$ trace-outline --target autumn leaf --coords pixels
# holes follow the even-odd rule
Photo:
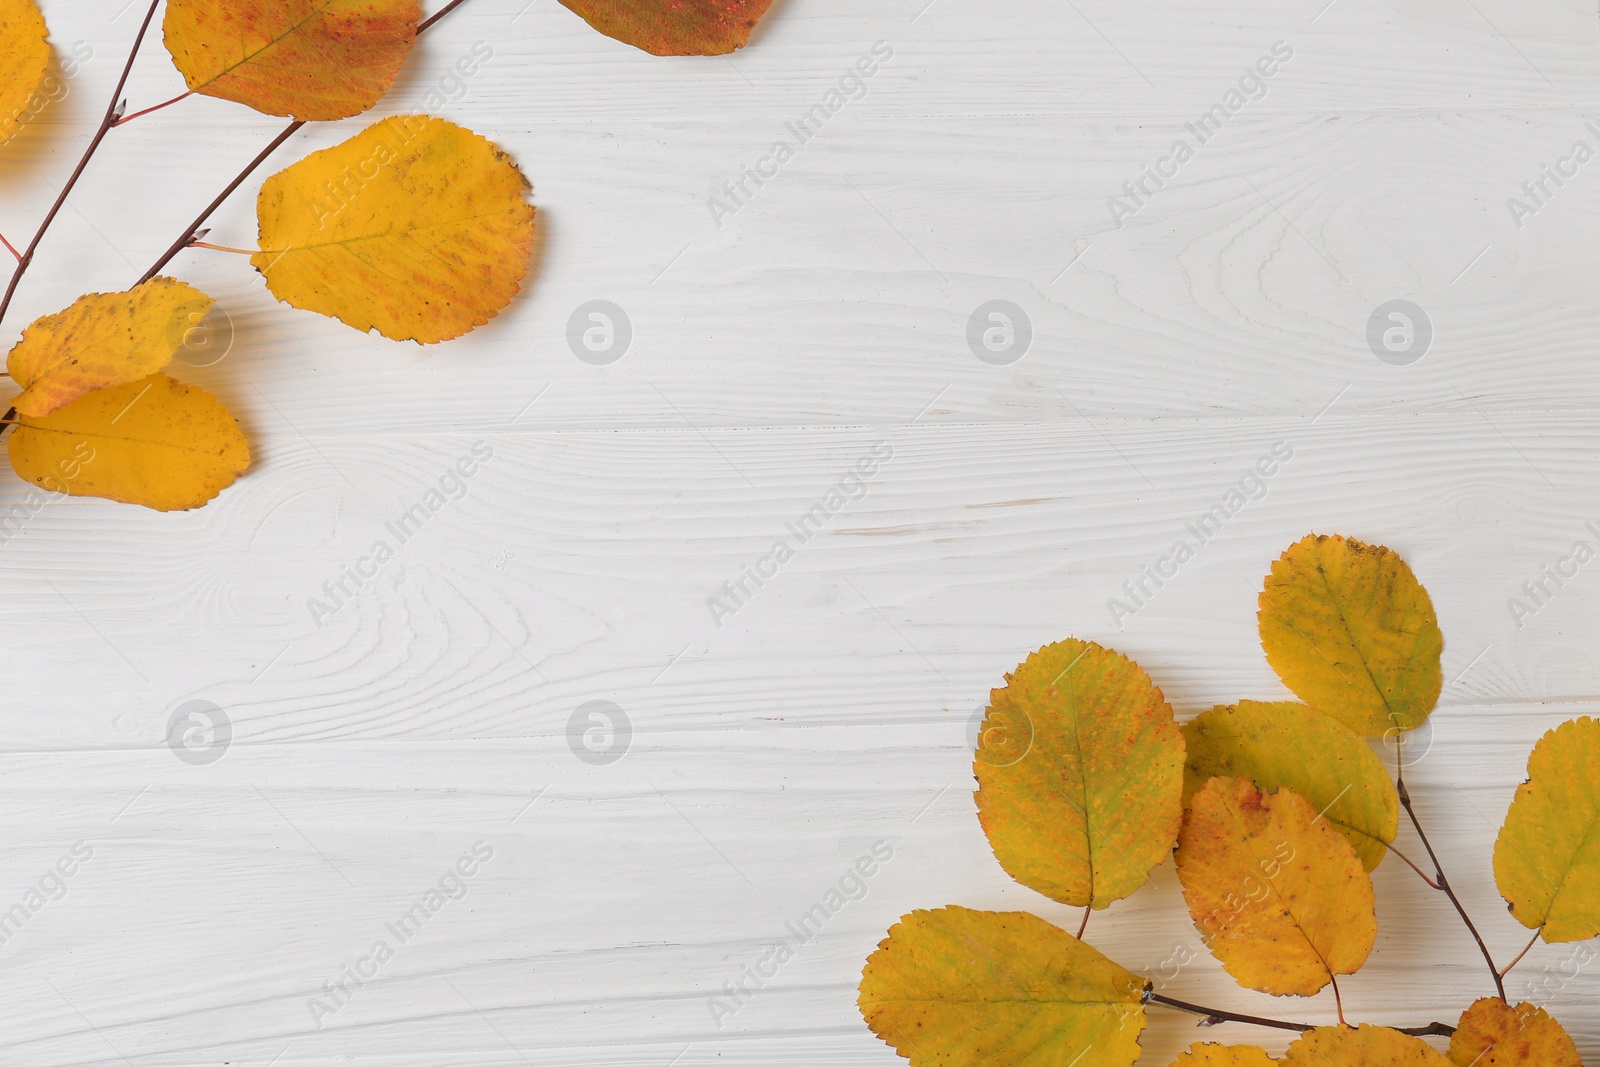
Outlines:
[[[0,145],[10,140],[39,106],[36,96],[48,72],[51,56],[45,21],[34,0],[0,0]]]
[[[1127,1067],[1137,1060],[1145,1017],[1142,1001],[1148,983],[1064,931],[1031,914],[948,908],[915,911],[900,920],[867,961],[860,986],[859,1007],[871,1030],[917,1067],[1042,1067],[1080,1063],[1106,1067]]]
[[[1442,685],[1440,658],[1444,643],[1430,598],[1405,562],[1391,550],[1338,536],[1309,535],[1288,549],[1273,565],[1259,599],[1258,627],[1268,662],[1290,690],[1315,709],[1336,717],[1361,734],[1379,737],[1394,729],[1410,731],[1425,721],[1437,701]]]
[[[1452,1067],[1449,1060],[1420,1039],[1390,1029],[1367,1025],[1354,1028],[1342,1026],[1317,1028],[1306,1032],[1291,1044],[1279,1063],[1284,1067]]]
[[[158,373],[145,379],[92,392],[41,418],[23,417],[7,443],[12,466],[21,478],[49,490],[79,496],[98,496],[164,511],[195,509],[213,498],[250,465],[248,445],[235,420],[212,395]]]
[[[1253,1046],[1226,1046],[1214,1043],[1201,1043],[1197,1042],[1175,1060],[1172,1067],[1277,1067],[1277,1062],[1263,1049]]]
[[[1337,720],[1298,703],[1241,701],[1237,705],[1220,706],[1202,714],[1183,726],[1187,747],[1184,804],[1210,777],[1243,775],[1265,791],[1287,787],[1306,799],[1349,840],[1368,872],[1380,863],[1397,834],[1399,813],[1397,792],[1384,765],[1368,744]]]
[[[1212,778],[1194,796],[1180,835],[1175,865],[1190,913],[1205,943],[1240,984],[1269,994],[1311,996],[1338,975],[1352,973],[1364,963],[1376,940],[1375,902],[1371,882],[1349,841],[1299,795],[1287,789],[1264,793],[1246,778]]]
[[[1536,1063],[1540,1067],[1582,1067],[1580,1057],[1573,1041],[1560,1025],[1541,1008],[1527,1003],[1513,1007],[1496,996],[1477,1000],[1461,1017],[1448,1049],[1448,1058],[1458,1067],[1512,1067]]]
[[[263,113],[293,117],[300,120],[334,120],[366,112],[389,91],[414,42],[420,11],[420,0],[169,0],[164,23],[166,46],[191,91],[241,103]]]
[[[1168,703],[1142,670],[1129,659],[1093,643],[1070,639],[1041,648],[1009,675],[1005,688],[993,690],[974,761],[980,822],[1001,865],[1017,881],[1064,904],[1102,908],[1136,890],[1170,850],[1180,822],[1184,743]]]
[[[593,28],[606,35],[656,55],[670,56],[727,54],[743,47],[773,0],[561,0],[562,4],[585,19]]]
[[[1600,934],[1600,721],[1586,717],[1564,723],[1542,736],[1528,759],[1528,780],[1518,788],[1495,844],[1493,862],[1496,883],[1516,919],[1551,943],[1585,940]]]
[[[166,366],[183,344],[188,331],[213,305],[212,299],[192,286],[159,276],[126,292],[84,295],[63,311],[32,322],[8,356],[8,373],[25,391],[10,402],[21,415],[41,417],[91,391],[141,379]]]
[[[457,337],[493,318],[515,295],[528,268],[534,230],[534,208],[523,200],[529,184],[511,160],[493,143],[451,122],[423,115],[383,119],[340,145],[313,154],[267,180],[258,200],[261,251],[251,258],[276,297],[294,306],[334,317],[362,331],[373,329],[392,339],[432,343]]]

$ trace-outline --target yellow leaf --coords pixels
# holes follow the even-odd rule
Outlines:
[[[1398,831],[1399,805],[1396,789],[1384,765],[1368,744],[1338,721],[1297,702],[1265,703],[1243,700],[1236,705],[1216,707],[1183,726],[1187,747],[1184,803],[1212,776],[1244,776],[1266,791],[1286,787],[1303,796],[1347,837],[1369,872],[1381,862]]]
[[[1496,996],[1477,1000],[1461,1017],[1448,1049],[1448,1058],[1458,1067],[1519,1067],[1526,1064],[1544,1067],[1583,1067],[1573,1040],[1547,1012],[1532,1004],[1519,1004],[1514,1008]]]
[[[249,466],[248,444],[234,419],[212,395],[158,373],[142,380],[92,392],[42,418],[23,417],[7,443],[11,464],[21,478],[48,490],[79,496],[98,496],[164,511],[195,509],[211,499]]]
[[[1527,761],[1529,780],[1518,788],[1496,842],[1493,861],[1496,882],[1502,896],[1510,903],[1513,916],[1529,929],[1540,929],[1542,938],[1550,943],[1584,940],[1600,935],[1600,721],[1586,717],[1566,722],[1542,736]]]
[[[675,0],[669,4],[658,0],[561,0],[562,4],[579,15],[601,33],[656,55],[716,55],[730,53],[743,46],[773,0]]]
[[[1290,1045],[1280,1063],[1284,1067],[1452,1067],[1449,1060],[1420,1039],[1390,1029],[1362,1024],[1357,1029],[1343,1026],[1317,1028],[1305,1033]]]
[[[916,1067],[1052,1067],[1077,1063],[1082,1067],[1128,1067],[1139,1057],[1139,1036],[1146,1022],[1142,1001],[1148,983],[1069,934],[1031,914],[948,908],[915,911],[903,917],[867,960],[860,986],[859,1007],[870,1028]]]
[[[34,0],[0,0],[0,145],[9,141],[43,104],[37,94],[48,72],[51,56],[45,21]]]
[[[242,103],[260,112],[306,120],[339,120],[368,110],[390,89],[414,42],[420,11],[419,0],[169,0],[164,25],[166,46],[191,91]]]
[[[1214,1043],[1201,1043],[1197,1042],[1177,1058],[1172,1067],[1277,1067],[1277,1062],[1264,1050],[1254,1046],[1226,1046]]]
[[[183,344],[188,331],[212,307],[212,299],[190,285],[159,276],[126,292],[84,295],[62,312],[41,317],[27,328],[7,359],[10,376],[26,390],[11,402],[21,415],[40,417],[93,390],[142,379],[166,366]]]
[[[334,317],[362,331],[373,329],[392,339],[432,343],[453,338],[487,322],[513,299],[528,268],[534,229],[534,208],[523,199],[530,186],[513,162],[495,144],[453,123],[424,115],[384,119],[336,147],[315,153],[265,181],[258,202],[261,250],[251,258],[276,297],[294,306]]]
[[[1184,742],[1165,698],[1135,662],[1096,644],[1069,639],[1040,649],[1008,676],[1005,688],[993,690],[974,761],[980,822],[1002,867],[1017,881],[1064,904],[1102,908],[1136,890],[1170,850],[1180,822]]]
[[[1265,794],[1246,778],[1212,778],[1194,796],[1180,835],[1175,864],[1190,913],[1206,944],[1240,985],[1271,994],[1310,996],[1324,987],[1334,975],[1352,973],[1364,963],[1377,937],[1372,883],[1348,840],[1299,795],[1287,789]]]
[[[1426,720],[1438,698],[1442,683],[1440,659],[1443,641],[1430,598],[1405,562],[1391,550],[1338,536],[1309,535],[1288,549],[1273,565],[1259,599],[1258,627],[1268,662],[1289,689],[1312,707],[1340,719],[1357,732],[1370,736],[1413,729]]]

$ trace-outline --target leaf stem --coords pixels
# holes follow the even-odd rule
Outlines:
[[[191,90],[164,102],[123,117],[113,123],[113,127],[118,127],[142,116],[147,115],[182,101],[195,93]]]
[[[1522,960],[1539,940],[1542,933],[1542,925],[1540,929],[1535,931],[1533,937],[1525,947],[1512,962],[1499,972],[1499,977],[1502,979]]]
[[[1502,976],[1481,936],[1446,878],[1439,860],[1416,814],[1407,788],[1402,778],[1397,775],[1397,790],[1400,801],[1435,867],[1437,888],[1446,894],[1474,939],[1489,968],[1499,997],[1505,1000],[1505,992]]]
[[[296,120],[285,127],[197,217],[184,233],[139,280],[140,284],[153,278],[175,257],[186,248],[191,246],[197,233],[210,217],[278,148],[307,123],[303,120]],[[467,0],[452,0],[445,7],[418,25],[418,36]]]
[[[189,243],[189,247],[194,247],[250,256],[255,255],[255,251],[214,244],[199,240],[194,240]]]
[[[1092,906],[1086,906],[1084,910],[1084,914],[1076,936],[1081,941],[1086,930],[1092,910]]]
[[[1414,862],[1407,856],[1391,844],[1386,844],[1387,850],[1400,859],[1415,872],[1431,888],[1435,890],[1442,890],[1441,886],[1430,877]]]
[[[1303,1032],[1316,1028],[1314,1024],[1299,1023],[1237,1013],[1201,1006],[1167,997],[1159,993],[1149,992],[1144,1000],[1205,1017],[1202,1025],[1211,1025],[1227,1021],[1239,1022],[1279,1029]],[[1394,1029],[1411,1036],[1451,1036],[1456,1028],[1440,1022],[1434,1022],[1424,1026]]]
[[[21,257],[0,302],[0,321],[4,316],[22,278],[31,264],[36,250],[93,156],[107,134],[121,116],[122,94],[144,38],[161,0],[153,0],[140,27],[104,116],[83,155]]]
[[[10,251],[13,256],[20,262],[22,258],[22,254],[0,233],[0,243],[3,243],[6,249]]]

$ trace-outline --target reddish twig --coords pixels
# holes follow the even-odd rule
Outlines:
[[[125,115],[113,123],[113,127],[118,127],[142,116],[150,114],[182,101],[193,94],[192,90],[164,102],[131,114]]]

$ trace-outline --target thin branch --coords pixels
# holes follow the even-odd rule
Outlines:
[[[23,255],[12,245],[10,241],[5,238],[3,234],[0,234],[0,243],[3,243],[6,249],[10,251],[20,264]]]
[[[307,123],[297,120],[288,125],[273,140],[197,217],[185,232],[139,280],[141,284],[155,276],[177,255],[192,244],[197,233],[214,212],[285,142]],[[467,0],[452,0],[446,6],[417,26],[418,36]]]
[[[1397,778],[1397,790],[1400,801],[1435,867],[1438,886],[1448,897],[1474,939],[1490,970],[1499,997],[1504,1000],[1506,995],[1501,973],[1497,968],[1487,947],[1463,906],[1448,882],[1439,860],[1426,835],[1416,814],[1403,779]]]
[[[19,284],[31,263],[37,248],[104,138],[120,117],[122,94],[143,40],[161,0],[153,0],[141,25],[102,121],[86,150],[23,254],[0,302],[0,321],[4,317]]]
[[[417,31],[418,36],[435,23],[444,17],[466,0],[453,0],[442,9],[419,24]]]
[[[1155,1003],[1205,1017],[1201,1025],[1212,1025],[1227,1021],[1239,1022],[1285,1030],[1304,1032],[1316,1028],[1314,1024],[1298,1023],[1237,1013],[1201,1006],[1167,997],[1159,993],[1149,992],[1145,996],[1146,1003]],[[1451,1036],[1456,1028],[1440,1022],[1434,1022],[1424,1026],[1404,1028],[1396,1028],[1402,1033],[1413,1036]]]
[[[1540,929],[1535,931],[1533,937],[1525,947],[1512,962],[1499,972],[1499,976],[1503,979],[1528,953],[1539,940],[1542,933],[1542,925]]]
[[[112,127],[118,127],[142,116],[150,114],[182,101],[194,94],[192,90],[164,102],[123,117],[114,122]]]

